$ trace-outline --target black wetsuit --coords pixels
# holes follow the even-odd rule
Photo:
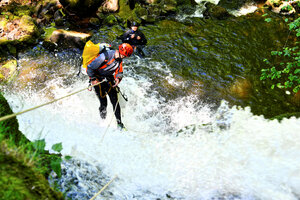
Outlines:
[[[145,56],[145,55],[143,51],[143,47],[147,44],[147,40],[145,36],[140,30],[134,31],[131,29],[127,31],[126,31],[121,38],[122,42],[124,43],[128,43],[134,47],[135,48],[136,46],[136,49],[137,53],[143,55],[141,56]],[[141,38],[139,41],[137,38],[139,35]],[[131,37],[134,33],[134,38],[131,38]]]

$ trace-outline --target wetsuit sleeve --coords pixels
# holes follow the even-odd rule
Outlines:
[[[121,80],[123,77],[123,69],[122,62],[120,62],[119,66],[116,70],[114,76],[115,79],[118,78]]]
[[[131,38],[130,39],[131,30],[126,31],[123,35],[122,38],[121,37],[123,43],[128,43],[129,42]]]
[[[88,75],[91,79],[96,78],[97,72],[97,70],[105,60],[105,56],[103,52],[102,54],[101,54],[87,66],[87,73]]]
[[[141,39],[140,42],[141,45],[146,45],[147,44],[147,40],[145,36],[142,32],[139,32],[140,34]]]

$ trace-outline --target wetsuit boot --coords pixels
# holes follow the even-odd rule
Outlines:
[[[124,125],[120,120],[117,120],[117,125],[120,130],[127,130]]]
[[[102,119],[106,119],[107,114],[106,107],[99,107],[100,116]]]

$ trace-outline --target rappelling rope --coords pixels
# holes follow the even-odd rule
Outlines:
[[[105,81],[106,81],[106,79],[102,81],[93,85],[88,86],[88,87],[75,92],[71,93],[67,95],[51,101],[34,107],[20,112],[8,115],[5,116],[0,118],[0,122],[17,116],[36,109],[44,106],[47,105],[51,104],[55,102],[71,96],[83,91],[87,89],[90,89],[95,86],[100,84]]]
[[[107,132],[109,127],[110,127],[111,124],[114,117],[114,115],[116,111],[117,107],[119,103],[119,97],[116,104],[116,105],[114,109],[114,111],[110,121],[107,127],[106,128],[106,129],[101,139],[100,143],[102,143]]]
[[[90,200],[93,200],[103,191],[117,178],[117,175],[112,179],[100,190],[98,190],[100,191],[96,193]]]

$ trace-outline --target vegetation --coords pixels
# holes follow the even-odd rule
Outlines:
[[[262,69],[261,80],[270,79],[274,81],[271,87],[273,90],[275,87],[286,89],[292,89],[296,94],[300,89],[300,54],[298,45],[299,43],[297,40],[294,47],[288,47],[284,46],[282,50],[278,51],[272,51],[271,54],[272,56],[276,56],[276,58],[280,59],[280,63],[273,63],[266,59],[265,58],[264,62],[271,66],[270,68]],[[296,37],[300,38],[300,17],[295,20],[289,23],[289,28],[290,32],[296,32]],[[268,22],[272,19],[268,18],[265,20]],[[288,22],[288,19],[285,20]]]
[[[62,160],[60,154],[51,154],[45,150],[45,140],[39,140],[31,143],[18,129],[18,123],[15,117],[11,119],[0,122],[0,187],[2,188],[0,192],[0,197],[4,199],[16,200],[21,199],[63,199],[63,195],[59,192],[54,191],[49,185],[47,178],[53,169],[59,177],[61,172],[60,164]],[[0,93],[0,117],[12,113],[12,112],[4,97]],[[52,149],[59,153],[62,149],[61,143],[53,145]]]

